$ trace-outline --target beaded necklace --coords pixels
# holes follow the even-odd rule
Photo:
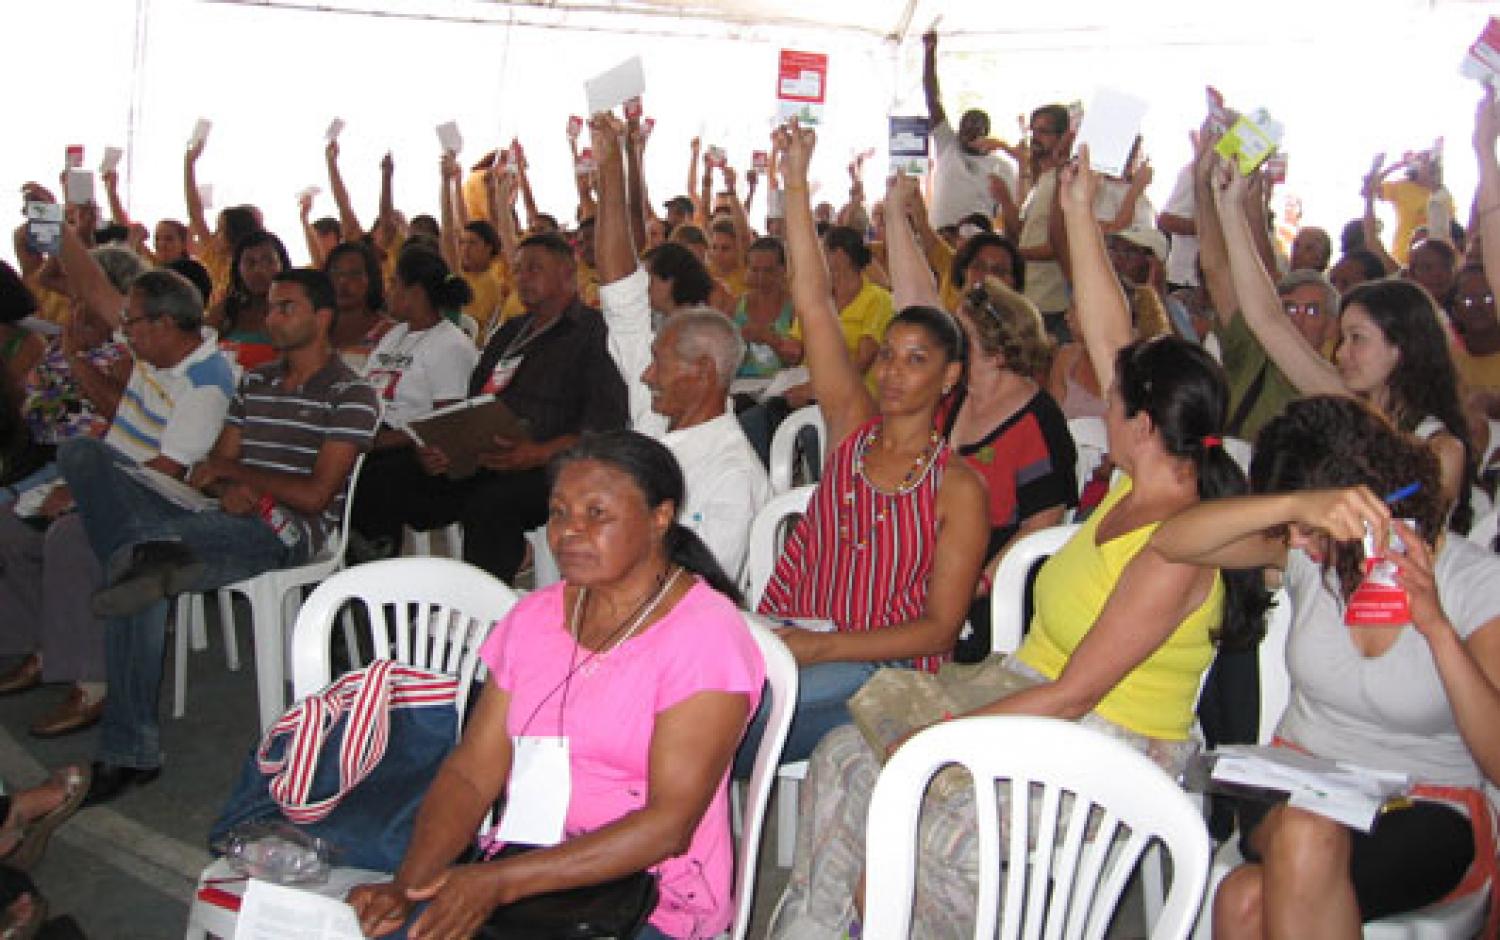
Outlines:
[[[869,527],[863,533],[856,533],[858,489],[851,489],[843,494],[838,530],[840,538],[851,543],[857,551],[867,548],[876,527],[886,520],[888,513],[888,504],[894,499],[908,494],[918,486],[939,449],[943,439],[937,428],[933,428],[925,445],[915,458],[911,467],[892,491],[885,491],[872,482],[865,473],[865,458],[870,448],[880,439],[880,429],[874,430],[855,452],[853,464],[853,478],[864,482],[873,492],[875,511]]]

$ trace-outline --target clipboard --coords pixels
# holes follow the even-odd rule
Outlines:
[[[409,421],[403,430],[420,446],[436,447],[448,457],[449,465],[446,475],[451,480],[464,480],[478,471],[478,455],[492,448],[492,441],[495,436],[520,440],[531,440],[530,423],[519,417],[502,401],[490,394],[458,402]]]

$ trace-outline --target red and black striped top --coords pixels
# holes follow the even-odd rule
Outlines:
[[[823,479],[810,498],[807,512],[794,529],[776,565],[759,608],[762,613],[773,616],[830,619],[840,631],[866,631],[911,621],[924,615],[931,571],[937,544],[937,491],[951,453],[944,443],[911,489],[900,493],[885,492],[872,485],[858,468],[859,456],[879,430],[879,417],[850,433],[830,457]],[[915,667],[935,672],[948,655],[922,657],[912,662]]]

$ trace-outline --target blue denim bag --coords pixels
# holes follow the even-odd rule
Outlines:
[[[210,831],[209,843],[216,850],[233,827],[246,822],[282,818],[331,844],[333,865],[394,872],[404,856],[420,804],[441,763],[455,744],[458,721],[455,702],[458,683],[455,677],[387,660],[379,660],[351,672],[289,708],[247,758],[234,791]]]

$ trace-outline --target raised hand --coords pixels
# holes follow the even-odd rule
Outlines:
[[[394,171],[394,163],[392,153],[388,151],[380,162],[380,169],[383,176],[388,177],[392,176]]]
[[[806,186],[808,179],[809,166],[816,144],[816,132],[810,128],[802,128],[794,118],[773,133],[773,142],[782,151],[781,168],[784,184],[789,188],[795,185]]]
[[[1099,187],[1098,177],[1090,166],[1088,146],[1085,144],[1080,147],[1076,158],[1058,169],[1058,187],[1060,204],[1065,213],[1082,213],[1091,215]]]
[[[1491,161],[1495,159],[1496,143],[1500,135],[1500,111],[1498,111],[1494,86],[1486,85],[1484,94],[1477,107],[1473,140],[1474,147],[1481,158]]]
[[[336,139],[327,142],[325,149],[325,156],[328,163],[332,164],[337,162],[340,152],[338,143]]]
[[[619,152],[621,139],[627,132],[626,125],[610,112],[601,112],[592,116],[589,122],[591,141],[596,165],[602,165],[606,159],[611,157]]]

